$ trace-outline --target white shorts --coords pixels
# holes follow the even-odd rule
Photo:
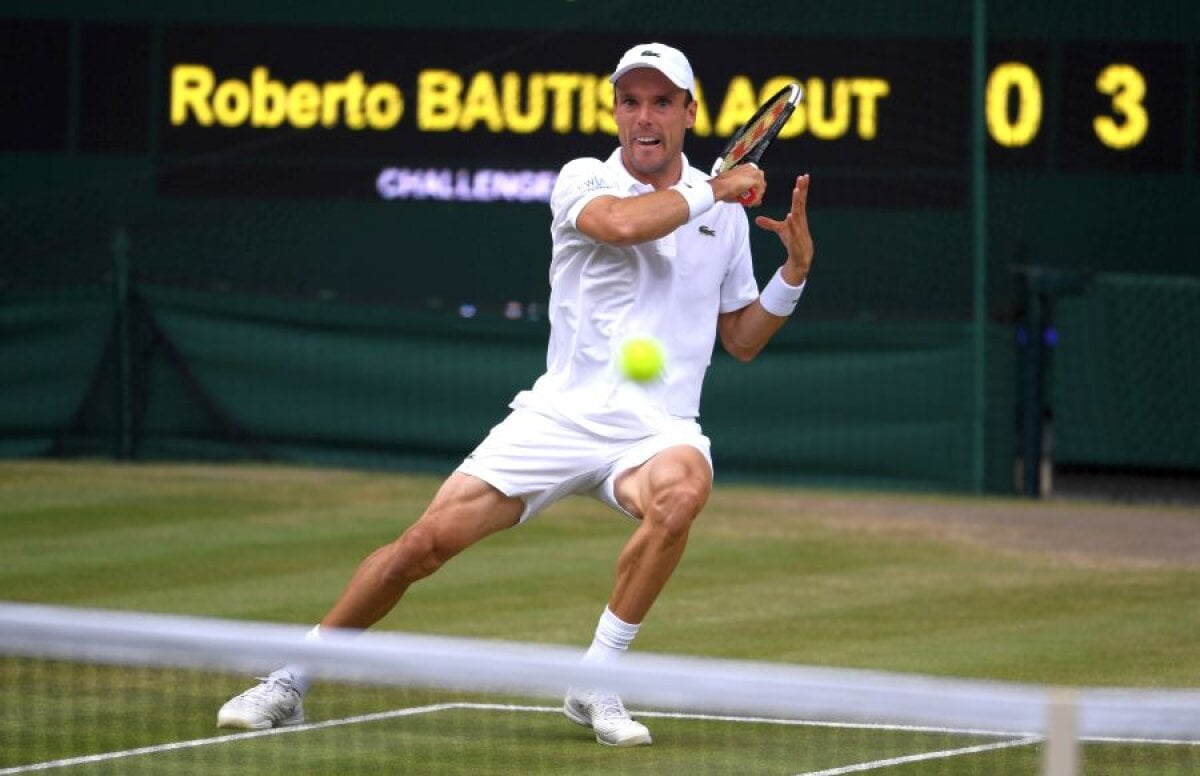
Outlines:
[[[458,467],[458,471],[480,478],[508,496],[521,498],[526,505],[519,521],[524,522],[560,499],[575,494],[592,496],[631,517],[616,501],[613,485],[620,474],[644,463],[667,448],[684,445],[698,449],[712,468],[710,442],[695,420],[679,420],[666,429],[647,437],[632,439],[610,439],[586,430],[566,420],[560,420],[528,409],[518,408],[493,428],[485,439]]]

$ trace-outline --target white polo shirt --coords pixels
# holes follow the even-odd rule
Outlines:
[[[571,161],[561,170],[551,196],[552,224],[551,292],[548,313],[551,324],[546,371],[528,391],[519,392],[510,406],[564,417],[596,433],[619,438],[636,438],[668,429],[672,423],[698,418],[702,384],[714,348],[718,314],[743,308],[759,296],[750,253],[747,217],[741,205],[722,202],[660,240],[622,248],[595,241],[579,230],[575,223],[582,208],[599,195],[633,196],[654,190],[625,171],[619,148],[606,160],[583,158]],[[648,334],[660,340],[667,350],[667,364],[662,378],[642,385],[621,377],[614,356],[626,337]],[[684,161],[683,180],[704,186],[709,176]]]

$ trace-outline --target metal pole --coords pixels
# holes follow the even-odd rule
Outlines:
[[[972,52],[971,166],[973,257],[973,379],[974,392],[972,405],[973,459],[972,478],[973,488],[976,493],[982,493],[986,483],[986,338],[987,229],[986,150],[986,131],[984,111],[987,57],[986,0],[975,0],[973,7]]]
[[[129,252],[130,242],[126,230],[121,226],[114,231],[111,245],[113,260],[114,349],[116,359],[116,431],[114,447],[114,457],[123,460],[132,458],[132,414],[131,353],[129,310]]]
[[[1078,700],[1074,691],[1065,688],[1054,690],[1048,700],[1046,734],[1043,753],[1043,776],[1078,776],[1080,763],[1078,733]]]
[[[1031,271],[1026,292],[1024,381],[1025,385],[1022,412],[1022,436],[1023,440],[1022,463],[1022,476],[1024,495],[1037,499],[1041,494],[1041,471],[1043,430],[1042,417],[1044,403],[1043,388],[1045,315],[1045,299],[1037,271]]]

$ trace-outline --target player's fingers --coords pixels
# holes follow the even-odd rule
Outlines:
[[[810,179],[808,174],[798,176],[792,194],[792,211],[802,214],[806,213],[807,197]]]
[[[807,230],[807,195],[809,183],[808,176],[804,175],[797,178],[797,181],[792,193],[792,199],[790,215],[795,217],[797,227]]]
[[[782,222],[777,222],[778,228],[774,230],[787,245],[798,244],[803,241],[807,232],[807,227],[801,216],[796,213],[792,212],[787,214]]]
[[[754,223],[761,228],[780,234],[786,227],[786,222],[775,220],[766,216],[757,216]]]

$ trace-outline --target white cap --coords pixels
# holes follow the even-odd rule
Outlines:
[[[680,88],[689,91],[693,91],[694,81],[692,68],[685,55],[679,50],[661,43],[648,43],[634,46],[623,55],[609,80],[615,84],[620,77],[629,71],[638,68],[650,68],[660,71],[673,83]]]

